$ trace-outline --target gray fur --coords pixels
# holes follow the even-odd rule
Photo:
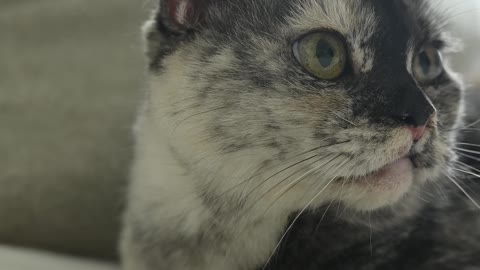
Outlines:
[[[473,267],[471,257],[479,238],[473,239],[465,257],[450,258],[449,249],[455,254],[458,241],[453,238],[448,223],[445,213],[456,209],[453,202],[429,198],[433,205],[427,205],[420,197],[435,193],[434,187],[448,185],[442,174],[456,159],[452,149],[462,112],[462,86],[448,67],[432,85],[420,85],[415,82],[410,69],[413,56],[422,45],[431,44],[441,49],[446,46],[439,18],[426,1],[356,1],[352,0],[330,1],[311,0],[293,1],[255,0],[228,1],[195,1],[195,24],[179,25],[167,16],[165,1],[146,28],[151,71],[151,86],[137,125],[137,146],[122,244],[122,254],[126,270],[197,269],[253,270],[267,265],[272,269],[409,269],[413,264],[428,270],[443,264],[453,267]],[[292,53],[292,43],[304,34],[324,28],[333,29],[346,40],[350,54],[351,68],[342,78],[332,81],[320,80],[308,73],[297,63]],[[405,131],[391,112],[406,92],[418,87],[418,100],[427,97],[438,110],[422,141],[406,149]],[[369,188],[355,188],[356,182],[396,160],[405,151],[413,164],[414,181],[405,193],[377,194]],[[427,243],[432,251],[417,258],[409,264],[402,262],[399,246],[416,246],[417,242],[408,240],[415,235],[419,245]],[[380,247],[373,252],[366,243],[372,232],[380,236],[371,244]],[[285,231],[294,239],[276,247]],[[332,205],[344,211],[342,215],[327,213]],[[311,258],[301,253],[303,249],[318,253],[318,258]],[[280,255],[279,264],[269,259],[273,251]],[[326,225],[311,226],[319,217]],[[304,214],[307,209],[312,212],[297,220],[296,213]],[[299,220],[299,230],[287,225]],[[436,226],[421,238],[429,225]],[[415,223],[418,218],[425,218],[425,222]],[[341,253],[353,252],[343,259]],[[371,260],[361,259],[371,253]]]

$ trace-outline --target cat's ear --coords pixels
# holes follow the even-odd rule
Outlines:
[[[204,0],[160,0],[160,3],[157,16],[157,23],[166,28],[165,30],[168,30],[174,32],[182,32],[195,29],[201,18],[205,2]]]
[[[200,25],[205,15],[206,5],[212,0],[160,0],[158,7],[153,13],[153,17],[145,24],[143,28],[146,44],[146,52],[150,59],[152,68],[156,68],[159,64],[162,57],[170,52],[177,46],[178,42],[184,41],[186,37],[202,27]]]

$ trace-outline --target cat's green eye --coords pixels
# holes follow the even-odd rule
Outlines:
[[[344,42],[336,34],[328,32],[317,32],[305,36],[295,42],[293,50],[295,56],[298,62],[309,72],[321,79],[328,80],[332,80],[341,76],[346,68],[347,54]]]
[[[425,84],[430,83],[436,79],[437,77],[441,75],[443,71],[443,67],[441,54],[436,48],[432,47],[426,47],[418,53],[415,57],[413,61],[413,72],[416,79],[419,83]]]

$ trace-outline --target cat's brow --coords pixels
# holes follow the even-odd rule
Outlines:
[[[446,28],[448,21],[445,16],[447,15],[440,9],[440,5],[432,5],[432,1],[402,0],[397,3],[399,10],[403,11],[403,15],[405,19],[404,22],[408,27],[413,38],[413,42],[421,44],[427,42],[436,43],[438,48],[439,47],[447,46],[448,40],[444,40],[444,29]]]

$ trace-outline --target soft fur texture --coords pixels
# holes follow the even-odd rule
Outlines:
[[[442,27],[443,19],[428,2],[417,0],[327,1],[313,0],[291,1],[260,0],[218,1],[161,0],[160,8],[146,27],[151,73],[150,87],[136,125],[137,147],[121,249],[125,270],[194,269],[220,270],[285,269],[441,269],[469,269],[478,265],[478,216],[470,213],[476,206],[466,198],[449,192],[454,182],[464,189],[455,174],[459,164],[454,153],[455,137],[462,113],[462,88],[457,76],[445,66],[442,74],[431,83],[425,84],[415,81],[411,67],[420,47],[431,45],[441,50],[449,46]],[[337,32],[347,43],[350,67],[341,78],[333,81],[320,80],[305,71],[292,55],[292,44],[304,34],[325,30]],[[367,183],[370,175],[404,156],[409,156],[412,175],[401,181],[394,179],[379,185]],[[420,115],[433,116],[422,139],[415,144],[401,116],[404,110]]]

